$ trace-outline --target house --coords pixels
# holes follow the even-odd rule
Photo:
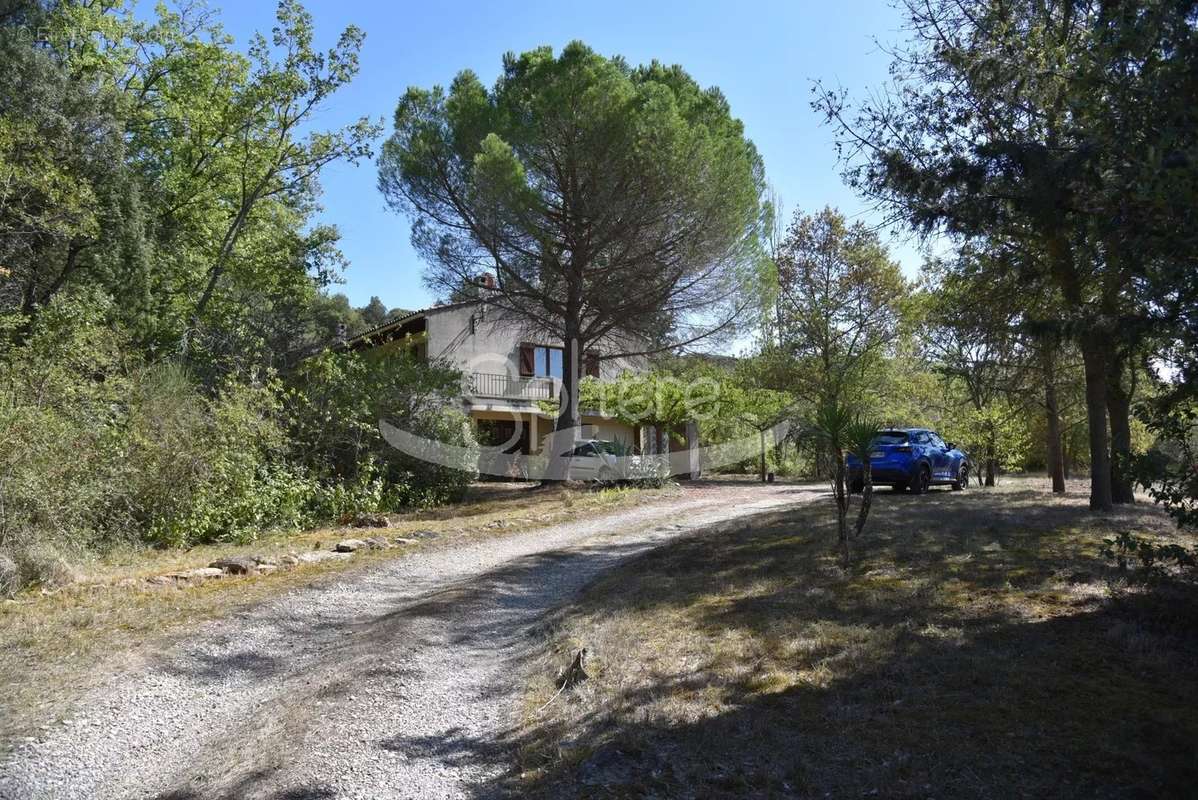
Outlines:
[[[553,430],[554,418],[538,405],[543,401],[557,399],[562,373],[562,343],[529,336],[509,320],[502,319],[484,299],[473,299],[414,311],[346,340],[344,347],[353,350],[411,347],[421,358],[440,358],[462,371],[464,377],[460,408],[475,424],[480,444],[493,446],[509,443],[504,452],[534,455],[542,452],[545,437]],[[583,437],[623,442],[636,452],[653,452],[654,432],[604,416],[594,409],[582,409]],[[583,375],[612,380],[626,370],[641,372],[648,368],[644,357],[597,358],[601,353],[587,352],[583,359]]]

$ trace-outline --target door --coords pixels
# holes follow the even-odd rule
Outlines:
[[[949,449],[943,440],[935,433],[929,433],[931,447],[930,454],[933,465],[933,479],[938,480],[951,480],[952,476],[952,461]]]
[[[593,480],[597,478],[601,464],[601,460],[592,443],[579,444],[571,454],[570,477],[574,480]]]

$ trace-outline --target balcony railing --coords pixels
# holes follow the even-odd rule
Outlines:
[[[493,398],[541,400],[551,400],[555,398],[555,382],[553,378],[543,377],[513,377],[506,374],[484,373],[475,372],[469,375],[466,382],[466,393],[471,396]]]

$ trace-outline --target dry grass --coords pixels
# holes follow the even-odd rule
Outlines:
[[[463,504],[394,517],[390,529],[329,528],[288,535],[275,533],[249,545],[211,545],[185,550],[122,550],[79,566],[76,582],[54,592],[30,592],[0,604],[0,749],[18,736],[34,734],[39,726],[53,722],[77,696],[109,674],[134,667],[139,660],[171,643],[201,623],[333,575],[340,576],[407,553],[414,547],[438,547],[458,544],[470,538],[505,535],[571,519],[582,513],[607,510],[674,494],[675,490],[561,488],[535,489],[530,485],[478,484]],[[256,554],[273,555],[322,547],[327,549],[342,538],[383,534],[393,538],[414,530],[433,530],[440,536],[390,550],[360,552],[352,560],[325,561],[267,575],[223,578],[195,585],[156,587],[144,582],[143,577],[204,565],[223,556]],[[501,520],[504,527],[487,527]]]
[[[732,526],[652,552],[599,581],[573,609],[551,623],[546,649],[528,690],[525,726],[515,734],[522,760],[510,788],[545,796],[658,797],[1137,797],[1182,796],[1193,792],[1198,773],[1198,593],[1193,585],[1169,583],[1147,590],[1125,586],[1097,554],[1102,537],[1119,528],[1173,537],[1164,515],[1142,505],[1104,520],[1088,512],[1080,485],[1062,500],[1047,495],[1037,482],[1023,480],[993,490],[913,496],[880,493],[855,567],[847,576],[836,566],[829,508],[813,506]],[[590,680],[536,712],[553,693],[552,673],[583,645],[590,651]]]

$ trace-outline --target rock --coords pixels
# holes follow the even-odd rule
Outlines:
[[[406,535],[417,538],[436,538],[440,535],[435,531],[427,529],[423,529],[419,530],[413,531]]]
[[[503,519],[497,519],[484,525],[483,527],[489,529],[499,529],[508,527],[511,523]]]
[[[273,556],[256,554],[251,557],[258,566],[269,565],[277,566],[280,562]]]
[[[335,551],[341,553],[352,553],[362,548],[367,547],[367,543],[359,539],[346,539],[337,543],[334,548]]]
[[[146,582],[152,585],[177,585],[187,583],[198,582],[222,577],[227,573],[218,567],[203,567],[172,572],[147,578]]]
[[[313,551],[302,554],[297,557],[298,561],[304,563],[315,563],[331,559],[346,559],[351,557],[353,553],[347,552],[321,551]]]
[[[279,564],[267,563],[258,565],[258,572],[261,574],[270,574],[280,569]]]
[[[385,514],[359,512],[352,517],[352,525],[355,527],[388,527],[390,523]]]
[[[166,576],[173,578],[178,581],[183,581],[204,580],[222,577],[224,573],[223,569],[212,567],[205,568],[197,568],[170,573]]]
[[[394,544],[401,545],[408,545],[415,544],[419,543],[419,540],[411,538],[400,537],[396,537],[392,540]]]
[[[300,556],[290,553],[280,557],[279,561],[280,565],[286,567],[294,566],[300,563]]]
[[[370,537],[365,540],[367,546],[372,549],[387,549],[391,547],[391,543],[382,537]]]
[[[222,558],[210,563],[208,567],[219,569],[230,574],[237,575],[246,575],[254,573],[257,569],[257,564],[252,557],[244,556],[234,556],[232,557]]]

